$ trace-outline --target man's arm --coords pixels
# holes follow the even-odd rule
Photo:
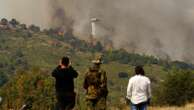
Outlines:
[[[106,88],[107,86],[107,79],[106,72],[104,71],[102,71],[101,78],[101,83],[100,87],[102,88]]]
[[[132,80],[130,79],[128,84],[127,91],[127,98],[130,99],[132,95]]]
[[[87,75],[89,73],[86,73],[84,79],[83,88],[86,89],[87,89],[89,85],[88,86]]]
[[[52,76],[55,77],[56,77],[57,74],[59,70],[60,66],[57,66],[52,72]]]
[[[148,88],[147,95],[148,93],[148,98],[151,99],[151,94],[152,96],[151,91],[151,81],[149,79],[148,84]]]
[[[147,92],[148,101],[147,102],[149,106],[151,102],[151,81],[148,79]]]
[[[107,82],[107,76],[106,71],[101,71],[101,77],[100,81],[101,79],[100,87],[99,92],[100,90],[101,96],[106,97],[107,97],[108,93]]]
[[[73,78],[77,78],[78,76],[78,72],[71,66],[69,67],[72,71]]]

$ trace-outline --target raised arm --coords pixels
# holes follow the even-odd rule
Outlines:
[[[55,77],[56,77],[57,73],[59,70],[60,66],[57,66],[52,72],[52,76]]]
[[[68,67],[72,70],[72,74],[73,78],[77,78],[78,77],[78,73],[72,66]]]

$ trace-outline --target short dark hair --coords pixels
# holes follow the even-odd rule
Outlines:
[[[144,70],[142,66],[136,66],[135,69],[135,74],[138,75],[145,75],[145,74]]]
[[[65,55],[62,59],[61,63],[66,66],[68,66],[70,61],[69,62],[69,58],[66,56]]]

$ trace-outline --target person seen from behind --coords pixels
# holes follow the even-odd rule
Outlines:
[[[71,66],[69,58],[65,56],[61,59],[59,64],[54,70],[52,73],[52,75],[55,79],[56,80],[55,85],[56,92],[57,104],[57,110],[71,110],[73,109],[75,105],[76,93],[74,91],[74,79],[78,77],[78,74],[76,70]]]
[[[151,82],[149,78],[145,76],[145,74],[144,70],[142,66],[136,66],[135,69],[135,75],[129,79],[129,81],[127,89],[127,97],[126,95],[127,101],[128,99],[131,105],[131,110],[147,110],[147,106],[149,105],[151,97]]]
[[[89,68],[85,75],[84,82],[83,86],[86,91],[86,100],[87,106],[86,110],[106,110],[106,101],[108,93],[107,82],[107,72],[102,69],[101,68],[102,60],[102,56],[100,56],[96,58],[97,59],[92,61],[93,65],[93,66]]]

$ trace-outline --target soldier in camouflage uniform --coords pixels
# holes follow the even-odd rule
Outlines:
[[[106,110],[106,99],[108,94],[107,83],[107,79],[106,72],[101,69],[100,66],[102,63],[102,58],[100,57],[98,57],[97,60],[91,61],[94,63],[92,67],[90,67],[88,71],[86,73],[84,83],[84,89],[86,89],[86,96],[87,110]]]

